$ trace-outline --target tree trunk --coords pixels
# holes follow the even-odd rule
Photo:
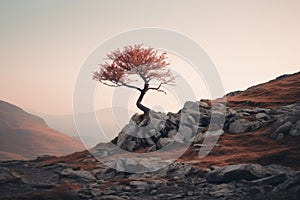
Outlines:
[[[150,110],[149,108],[143,105],[142,105],[141,101],[142,102],[144,96],[148,90],[149,86],[149,84],[145,84],[143,90],[141,90],[141,93],[136,103],[137,107],[144,112],[144,115],[148,115]]]

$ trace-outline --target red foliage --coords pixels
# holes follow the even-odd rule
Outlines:
[[[136,86],[132,85],[132,83],[137,81],[135,75],[141,78],[144,82],[144,84],[151,84],[149,83],[160,84],[157,88],[148,88],[151,89],[155,89],[159,91],[159,87],[163,84],[172,84],[175,79],[171,71],[166,68],[169,64],[167,61],[166,52],[160,53],[156,50],[151,47],[145,48],[142,47],[142,43],[138,45],[133,45],[125,46],[123,51],[118,49],[108,54],[107,57],[112,62],[108,63],[100,64],[100,70],[93,73],[93,79],[98,81],[106,85],[116,87],[120,86],[124,86],[137,89],[141,91],[141,89]]]

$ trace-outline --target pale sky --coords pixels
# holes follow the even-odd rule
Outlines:
[[[61,0],[0,0],[0,75],[1,81],[0,88],[1,94],[0,99],[10,102],[31,111],[52,114],[67,114],[72,112],[72,94],[75,81],[82,64],[92,50],[99,44],[112,36],[125,31],[145,27],[156,27],[170,29],[180,32],[198,43],[207,53],[214,62],[223,82],[225,92],[244,89],[255,84],[261,83],[285,73],[292,73],[300,70],[300,61],[299,57],[300,47],[300,0],[209,0],[205,1],[197,0],[166,0],[162,1],[132,0],[121,1],[111,0],[78,1],[74,0],[65,1]],[[203,96],[197,96],[200,100]]]

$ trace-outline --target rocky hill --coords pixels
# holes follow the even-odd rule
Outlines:
[[[0,100],[0,160],[21,159],[32,159],[38,156],[43,155],[57,155],[55,156],[63,155],[84,149],[83,145],[78,141],[59,132],[55,130],[48,127],[44,120],[36,116],[26,112],[20,108],[16,106],[6,102]]]
[[[266,83],[255,86],[244,91],[231,93],[225,98],[214,100],[202,100],[195,102],[187,102],[178,113],[161,113],[151,112],[150,120],[142,118],[138,115],[134,115],[129,122],[112,142],[116,145],[106,144],[99,144],[91,150],[77,153],[62,157],[45,157],[30,161],[8,161],[0,163],[0,198],[15,199],[167,199],[300,199],[300,131],[300,72],[292,75],[286,75]]]

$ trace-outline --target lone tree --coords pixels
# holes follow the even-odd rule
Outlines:
[[[125,46],[123,50],[118,49],[106,55],[110,62],[106,62],[100,65],[100,70],[93,73],[93,79],[111,87],[117,87],[124,86],[130,88],[137,89],[140,93],[139,97],[137,100],[136,104],[139,109],[143,111],[144,116],[149,114],[150,109],[142,104],[143,99],[145,94],[150,90],[154,90],[165,93],[167,93],[160,88],[164,84],[170,84],[174,83],[175,78],[169,69],[167,69],[169,62],[167,61],[166,52],[161,53],[151,47],[145,48],[142,47],[142,44],[137,45],[131,45]],[[144,85],[142,89],[133,84],[138,81],[138,77],[142,80]],[[150,87],[150,83],[156,86],[157,87]]]

